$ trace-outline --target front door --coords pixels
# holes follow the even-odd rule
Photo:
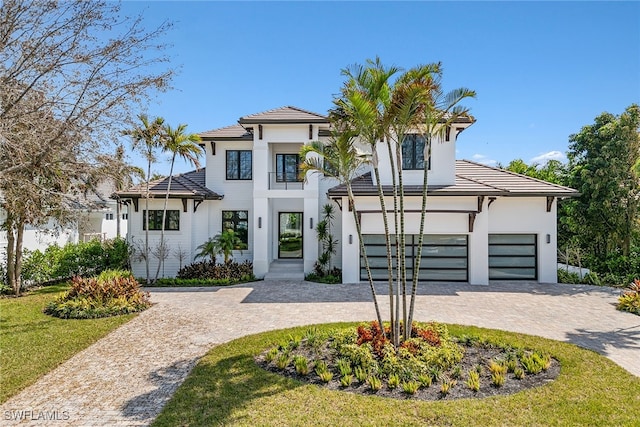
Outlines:
[[[303,247],[302,224],[303,214],[300,212],[279,212],[279,232],[278,253],[278,257],[287,259],[294,258],[302,258],[303,252]]]

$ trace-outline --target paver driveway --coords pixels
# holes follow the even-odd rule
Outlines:
[[[310,283],[274,282],[257,282],[223,288],[163,289],[151,291],[154,306],[65,363],[2,405],[2,425],[17,424],[7,419],[17,411],[30,411],[29,418],[57,416],[58,421],[44,420],[29,421],[28,424],[85,426],[94,425],[148,425],[182,382],[199,358],[214,345],[249,334],[274,329],[321,322],[371,320],[375,317],[367,284],[349,285],[325,285]],[[640,317],[614,310],[617,291],[587,286],[545,285],[526,283],[495,283],[484,287],[449,283],[423,285],[418,298],[416,319],[475,325],[526,333],[574,343],[601,353],[640,377]],[[385,307],[386,298],[380,296],[381,307]],[[379,294],[384,295],[385,286],[379,286]]]

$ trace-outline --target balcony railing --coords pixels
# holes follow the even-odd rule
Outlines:
[[[304,181],[300,178],[295,178],[287,174],[276,172],[269,172],[268,174],[269,184],[268,188],[271,190],[300,190],[304,189]]]

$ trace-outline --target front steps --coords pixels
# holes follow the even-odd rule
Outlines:
[[[265,274],[264,280],[281,280],[304,281],[304,267],[303,260],[299,259],[285,260],[280,259],[272,262],[269,267],[269,272]]]

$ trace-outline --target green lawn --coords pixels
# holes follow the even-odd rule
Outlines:
[[[452,334],[479,335],[493,340],[547,351],[560,361],[562,366],[560,376],[551,384],[512,395],[478,400],[472,399],[428,402],[411,400],[395,400],[328,390],[314,385],[309,385],[262,370],[255,363],[253,357],[264,349],[278,343],[288,341],[290,335],[302,335],[307,327],[271,332],[245,337],[214,348],[201,360],[156,420],[153,426],[266,425],[372,425],[484,425],[597,425],[637,425],[640,418],[640,380],[597,353],[568,344],[532,336],[456,325],[449,325]],[[321,328],[334,328],[338,325],[322,325]]]
[[[45,315],[42,311],[46,304],[66,289],[65,284],[43,288],[23,297],[0,299],[0,402],[4,402],[10,397],[36,381],[40,377],[119,326],[131,319],[134,315],[85,320],[65,320]]]

